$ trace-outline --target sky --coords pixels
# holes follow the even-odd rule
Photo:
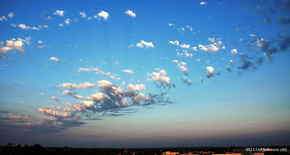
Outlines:
[[[8,143],[19,144],[40,144],[44,146],[99,147],[151,147],[237,145],[235,146],[290,145],[290,35],[290,2],[286,0],[235,0],[204,1],[194,0],[143,1],[119,0],[121,1],[65,0],[61,1],[51,0],[38,1],[34,0],[2,0],[0,7],[0,146]]]

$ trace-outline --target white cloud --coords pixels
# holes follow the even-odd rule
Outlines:
[[[122,71],[124,72],[134,74],[134,71],[127,69],[123,70]]]
[[[186,63],[184,62],[180,62],[178,65],[179,69],[183,72],[184,72],[185,76],[186,75],[188,74],[188,70],[186,66]]]
[[[49,60],[52,61],[60,62],[60,60],[58,58],[54,57],[50,57]]]
[[[8,15],[9,18],[12,18],[16,15],[12,12],[10,12]]]
[[[70,19],[66,19],[65,22],[68,26],[69,25],[71,21]]]
[[[212,44],[206,45],[201,45],[201,44],[198,46],[202,52],[203,51],[217,52],[221,49],[225,49],[225,47],[221,41],[219,40],[221,39],[216,39],[216,40],[213,38],[208,38],[208,40],[212,42]]]
[[[94,87],[94,84],[92,83],[86,82],[84,83],[79,84],[65,83],[61,84],[58,86],[56,87],[60,87],[74,89],[81,89],[90,88]]]
[[[178,63],[180,61],[176,60],[171,61],[174,63]]]
[[[179,46],[179,41],[175,40],[176,41],[169,41],[168,43]]]
[[[2,16],[1,18],[0,16],[0,21],[6,20],[8,19],[4,16]]]
[[[102,11],[98,13],[98,16],[104,18],[106,21],[108,19],[109,15],[106,11]]]
[[[16,27],[18,26],[15,24],[11,24],[11,26]]]
[[[167,25],[171,27],[172,26],[174,26],[174,24],[170,23]]]
[[[56,10],[53,14],[55,15],[64,16],[65,11],[61,10]]]
[[[141,90],[146,90],[146,88],[144,84],[137,84],[134,86],[133,84],[129,84],[127,88],[128,88],[129,92],[133,92]]]
[[[38,42],[39,44],[43,43],[43,41],[39,40]]]
[[[255,37],[257,35],[253,34],[248,34],[252,37]]]
[[[31,27],[29,26],[24,25],[26,24],[20,24],[17,26],[23,29],[31,29]]]
[[[114,74],[109,72],[105,72],[97,68],[81,68],[77,71],[81,72],[82,71],[91,72],[95,72],[97,74],[102,75],[106,75],[113,79],[117,80],[121,80],[120,79],[117,74]]]
[[[237,51],[237,49],[232,49],[231,52],[231,54],[238,54]]]
[[[112,83],[108,81],[104,80],[99,80],[101,81],[96,81],[99,83],[98,87],[104,89],[110,88],[112,85]]]
[[[12,50],[17,50],[21,52],[24,52],[24,46],[23,48],[24,42],[28,42],[27,41],[20,38],[16,39],[18,40],[14,39],[8,40],[6,42],[6,47],[2,46],[5,44],[2,42],[1,41],[0,48],[0,54],[2,55],[6,55],[7,51]]]
[[[200,1],[200,5],[206,5],[206,2],[202,1],[201,3]]]
[[[165,70],[161,70],[158,72],[153,72],[147,75],[150,76],[151,76],[152,80],[157,81],[158,81],[162,84],[170,85],[170,79],[167,75],[167,72]]]
[[[233,60],[229,59],[230,64],[233,64],[235,62]]]
[[[131,17],[135,18],[136,16],[136,15],[133,11],[129,10],[125,10],[127,11],[125,13]]]
[[[206,74],[208,78],[213,77],[214,68],[210,66],[208,66],[206,67],[207,71]]]
[[[65,26],[61,23],[58,25],[61,27]]]
[[[136,44],[136,46],[142,48],[146,46],[147,48],[151,47],[154,48],[154,46],[152,42],[147,42],[143,40],[140,41],[140,42]],[[143,45],[144,45],[144,46],[143,47]]]
[[[84,19],[86,17],[86,13],[83,11],[84,12],[79,12],[79,13]]]
[[[190,45],[188,44],[183,44],[179,46],[182,48],[190,48]]]

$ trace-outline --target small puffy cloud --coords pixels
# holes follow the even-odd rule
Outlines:
[[[232,71],[230,67],[231,66],[226,66],[226,68],[228,72],[232,72]]]
[[[180,61],[176,60],[171,61],[174,63],[178,63]]]
[[[68,26],[69,25],[71,21],[70,19],[66,19],[65,22]]]
[[[208,78],[209,78],[213,77],[214,69],[213,67],[209,66],[206,67],[207,71],[206,73],[207,77]]]
[[[182,48],[190,48],[190,45],[188,44],[183,44],[179,46]]]
[[[108,19],[109,15],[106,11],[102,11],[98,13],[98,16],[101,17],[106,20]]]
[[[186,63],[184,62],[180,62],[178,65],[179,69],[183,72],[184,72],[185,75],[188,75],[188,70],[186,66]]]
[[[220,41],[220,39],[208,38],[209,41],[213,43],[212,44],[206,45],[201,45],[201,44],[198,46],[202,52],[203,51],[217,52],[221,49],[225,49],[225,45],[224,47],[223,42]]]
[[[233,55],[238,54],[237,49],[232,49],[231,52],[231,54],[235,54]]]
[[[58,25],[61,27],[65,26],[61,23]]]
[[[53,95],[50,99],[50,100],[54,100],[58,102],[59,102],[58,98],[54,96]]]
[[[86,13],[83,11],[84,12],[79,12],[79,13],[84,19],[86,17]]]
[[[127,88],[128,88],[129,92],[133,92],[141,90],[146,90],[146,89],[145,85],[141,83],[142,84],[137,84],[134,86],[133,84],[129,84]]]
[[[127,11],[125,13],[131,17],[134,18],[136,17],[136,15],[133,11],[129,10],[125,10]]]
[[[1,18],[0,16],[0,21],[3,21],[8,19],[4,16],[2,16]]]
[[[94,102],[92,101],[83,101],[81,102],[85,107],[89,108],[94,106]]]
[[[58,86],[57,87],[67,88],[74,89],[83,89],[90,88],[94,87],[94,84],[92,83],[86,82],[84,83],[79,84],[65,83],[61,84]]]
[[[112,83],[108,81],[105,80],[96,81],[98,82],[98,87],[104,89],[110,88],[112,85]]]
[[[179,41],[175,40],[176,41],[169,41],[168,43],[179,46]]]
[[[202,1],[201,3],[200,1],[200,5],[206,5],[206,2]]]
[[[39,44],[43,43],[43,41],[39,40],[38,42]]]
[[[230,64],[233,64],[235,62],[233,60],[229,59]]]
[[[55,15],[64,16],[65,11],[61,10],[56,10],[53,14]]]
[[[97,93],[93,94],[89,97],[87,97],[87,99],[91,99],[97,102],[98,102],[104,99],[105,95],[103,93],[95,92]]]
[[[49,60],[52,61],[61,62],[58,58],[54,57],[50,57]]]
[[[167,71],[163,70],[158,71],[160,72],[153,72],[147,75],[149,76],[153,79],[152,80],[160,82],[161,85],[165,84],[169,86],[170,84],[170,79],[167,75]]]
[[[24,25],[26,24],[20,24],[17,26],[23,29],[31,29],[31,27],[29,26]]]
[[[172,26],[174,26],[174,24],[170,23],[167,25],[171,27]]]
[[[141,48],[146,47],[147,48],[151,47],[154,48],[154,46],[152,42],[147,42],[143,40],[140,41],[140,42],[136,44],[136,46]],[[144,46],[143,47],[143,45],[144,45]]]
[[[9,18],[12,18],[16,15],[12,12],[10,12],[8,15]]]
[[[17,50],[21,52],[24,52],[24,46],[23,48],[24,42],[28,42],[27,41],[20,38],[16,39],[18,40],[14,39],[8,40],[6,42],[6,47],[2,46],[5,44],[2,42],[0,44],[0,55],[6,55],[7,51],[12,50]]]
[[[122,71],[124,72],[133,74],[134,72],[134,71],[127,69],[123,70]]]

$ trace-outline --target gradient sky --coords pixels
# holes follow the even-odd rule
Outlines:
[[[3,0],[0,7],[0,146],[10,142],[17,144],[39,144],[47,146],[98,147],[165,147],[176,146],[251,145],[290,145],[290,34],[290,2],[286,0],[260,0],[238,1],[226,0],[216,1],[180,0],[158,1],[152,0],[140,1],[123,0],[113,1],[49,0],[45,1],[27,0]]]

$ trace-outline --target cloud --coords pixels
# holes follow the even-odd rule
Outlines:
[[[129,84],[127,88],[129,91],[129,92],[133,92],[141,90],[146,90],[146,89],[145,85],[141,83],[142,84],[137,84],[134,86],[133,84]]]
[[[39,44],[43,43],[43,41],[39,40],[38,42]]]
[[[178,60],[174,60],[171,62],[178,64],[179,69],[183,72],[184,72],[185,75],[188,75],[188,70],[186,66],[186,63],[184,62],[180,62],[180,64]]]
[[[55,15],[64,16],[65,11],[61,10],[56,10],[53,14]]]
[[[237,49],[232,49],[231,52],[231,54],[235,54],[233,55],[238,54],[237,51]]]
[[[113,79],[117,80],[121,80],[120,79],[117,74],[115,74],[108,72],[107,73],[97,68],[92,68],[94,67],[90,68],[81,68],[77,71],[82,72],[82,71],[91,72],[95,72],[97,74],[102,75],[106,75]]]
[[[65,22],[68,26],[69,25],[71,21],[70,19],[66,19]]]
[[[92,101],[83,101],[81,102],[86,108],[93,107],[94,106],[94,102]]]
[[[2,16],[1,18],[0,16],[0,21],[3,21],[8,19],[4,16]]]
[[[155,81],[159,82],[161,85],[166,84],[168,87],[170,84],[170,79],[167,75],[167,71],[163,70],[158,71],[160,72],[153,72],[148,74],[149,78],[150,76],[152,80]]]
[[[63,95],[66,95],[71,96],[78,99],[82,99],[85,97],[78,95],[77,95],[74,93],[67,90],[64,90],[63,93]]]
[[[54,100],[58,102],[59,102],[58,98],[57,98],[54,96],[53,95],[50,99],[50,100]]]
[[[191,86],[192,82],[191,80],[186,78],[187,77],[184,77],[180,78],[183,83],[189,86],[190,84]]]
[[[134,18],[136,17],[136,15],[133,11],[129,10],[125,10],[127,11],[125,13],[131,17]]]
[[[54,57],[50,57],[49,60],[52,61],[61,62],[58,58]]]
[[[147,48],[151,47],[154,48],[154,46],[152,42],[147,42],[143,40],[140,41],[140,42],[136,44],[136,46],[141,48],[146,47]],[[143,47],[143,45],[144,45],[144,46]]]
[[[239,69],[246,70],[250,69],[252,66],[255,70],[254,64],[250,61],[248,60],[250,59],[252,58],[250,58],[246,55],[242,55],[241,58],[242,66],[238,67]]]
[[[213,43],[208,45],[203,45],[199,44],[198,46],[202,52],[203,51],[217,52],[221,49],[225,49],[225,45],[224,47],[223,42],[220,41],[220,39],[209,38],[207,39]]]
[[[12,18],[16,15],[12,12],[10,12],[8,15],[9,18]]]
[[[79,12],[79,13],[84,19],[86,17],[86,13],[83,11],[84,12]]]
[[[65,26],[61,23],[58,25],[61,27]]]
[[[70,112],[72,111],[68,108],[59,107],[53,106],[44,106],[44,108],[56,109],[57,110],[66,112]]]
[[[279,19],[278,20],[280,24],[290,24],[290,17],[289,16],[283,17],[285,16],[281,16],[277,18]]]
[[[123,70],[122,71],[127,73],[134,74],[134,71],[127,69]]]
[[[206,2],[202,1],[201,3],[200,1],[200,5],[206,5]]]
[[[175,40],[176,41],[169,41],[168,43],[179,46],[179,41]]]
[[[174,24],[170,23],[167,25],[171,27],[172,26],[174,26]]]
[[[6,47],[2,46],[5,44],[2,42],[0,44],[0,54],[2,55],[6,55],[7,51],[12,50],[18,50],[20,52],[24,52],[24,48],[23,46],[26,41],[27,43],[27,40],[22,40],[24,39],[18,38],[17,40],[13,38],[14,39],[8,40],[6,42]]]
[[[86,82],[84,83],[79,84],[65,83],[61,84],[56,87],[59,87],[65,88],[76,89],[82,89],[91,88],[95,86],[93,83]]]
[[[37,27],[33,26],[33,27],[25,25],[26,24],[19,24],[18,27],[22,28],[20,29],[31,30],[38,30],[46,28],[50,28],[46,25],[40,25]],[[13,24],[12,26],[15,27],[17,26]]]
[[[214,69],[213,67],[209,66],[206,67],[207,71],[206,73],[207,77],[208,78],[209,78],[213,77]]]
[[[65,112],[66,113],[59,113],[58,111],[54,111],[46,108],[45,109],[41,108],[38,108],[38,112],[43,113],[47,114],[45,115],[53,116],[57,118],[66,118],[71,116],[69,114]]]
[[[232,72],[232,71],[230,67],[231,66],[226,66],[226,68],[228,72]]]
[[[108,19],[109,15],[106,11],[102,11],[98,13],[98,16],[101,17],[106,20]]]
[[[190,45],[188,44],[183,44],[179,46],[182,48],[190,48]]]

